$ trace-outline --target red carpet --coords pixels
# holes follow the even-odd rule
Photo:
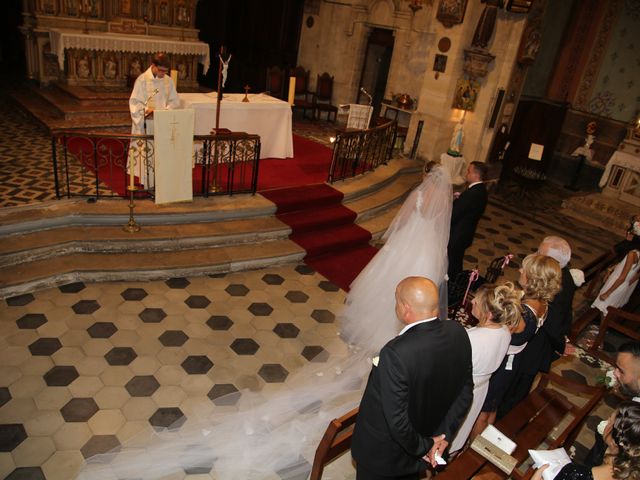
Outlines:
[[[326,146],[293,134],[294,157],[287,159],[262,159],[259,164],[258,191],[286,187],[320,183],[327,179],[332,157],[332,150]],[[90,139],[78,136],[69,138],[67,145],[69,153],[80,159],[87,169],[93,172],[98,171],[98,175],[102,182],[118,195],[125,196],[128,179],[124,169],[129,143],[110,139],[98,139],[94,147],[98,157],[97,161],[93,161],[94,145]],[[218,183],[217,188],[221,191],[229,191],[229,185],[233,185],[233,191],[249,191],[254,167],[250,164],[243,163],[238,165],[232,176],[224,164],[218,174]],[[197,164],[193,171],[193,191],[197,196],[202,190],[202,168]],[[136,186],[140,180],[135,177]]]
[[[291,239],[306,250],[305,262],[335,284],[346,291],[355,277],[376,253],[377,249],[368,245],[372,234],[353,223],[356,218],[356,213],[342,205],[343,194],[324,183],[264,191],[262,195],[277,204],[277,217],[292,228]]]

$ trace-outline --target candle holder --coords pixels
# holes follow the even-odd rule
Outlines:
[[[243,102],[247,103],[251,101],[249,99],[248,97],[248,93],[251,88],[249,85],[245,85],[244,87],[245,95],[242,101]]]
[[[140,231],[141,229],[140,225],[136,223],[134,218],[133,211],[135,207],[134,198],[134,192],[141,190],[138,186],[131,186],[131,185],[126,188],[129,192],[130,196],[129,195],[130,202],[128,206],[129,208],[129,220],[127,224],[123,226],[123,230],[129,233],[135,233]]]

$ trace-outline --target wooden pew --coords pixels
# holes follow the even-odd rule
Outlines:
[[[517,447],[512,456],[519,462],[510,476],[506,474],[479,454],[470,448],[458,455],[446,469],[438,475],[438,480],[463,480],[477,476],[483,480],[513,478],[517,480],[529,479],[533,472],[531,468],[522,473],[518,469],[529,457],[528,450],[539,448],[541,443],[548,439],[546,449],[553,449],[572,444],[587,416],[604,395],[604,389],[576,383],[552,373],[543,374],[538,386],[506,416],[496,423],[496,427],[516,443]],[[582,407],[572,404],[560,391],[550,386],[553,385],[575,395],[586,396],[587,400]],[[572,418],[560,431],[554,432],[568,414]],[[556,433],[555,438],[550,438],[550,433]]]
[[[358,406],[346,414],[339,418],[332,420],[327,428],[323,437],[320,442],[315,454],[314,460],[309,480],[320,480],[325,466],[332,461],[350,449],[353,429],[359,409]]]

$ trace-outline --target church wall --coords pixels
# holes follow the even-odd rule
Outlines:
[[[463,23],[447,28],[436,19],[438,1],[426,2],[414,14],[405,1],[380,0],[355,2],[325,0],[320,3],[317,15],[312,15],[315,23],[311,29],[303,22],[297,63],[311,70],[311,89],[315,84],[317,74],[328,71],[334,78],[333,104],[352,103],[356,100],[368,35],[373,28],[386,28],[394,31],[395,42],[384,98],[391,99],[395,94],[407,93],[415,100],[415,111],[411,117],[405,152],[410,151],[419,120],[425,121],[417,154],[424,159],[437,159],[447,150],[455,126],[463,112],[452,108],[457,82],[463,75],[464,48],[470,48],[476,25],[485,5],[475,0],[468,1]],[[494,130],[487,127],[493,109],[497,90],[508,86],[525,23],[525,16],[499,10],[493,39],[489,45],[489,51],[497,57],[490,66],[488,75],[480,80],[481,87],[475,110],[466,114],[464,126],[465,138],[463,153],[467,161],[486,159],[491,146]],[[451,49],[444,54],[448,57],[445,71],[436,78],[433,67],[438,41],[445,36],[451,39]]]

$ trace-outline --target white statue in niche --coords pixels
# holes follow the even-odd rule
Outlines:
[[[110,57],[106,59],[104,66],[104,74],[105,78],[109,79],[113,79],[115,78],[117,73],[116,68],[116,62],[112,59],[114,58]]]
[[[184,63],[180,63],[179,65],[178,63],[178,78],[181,80],[183,80],[187,78],[187,68],[185,64]]]

